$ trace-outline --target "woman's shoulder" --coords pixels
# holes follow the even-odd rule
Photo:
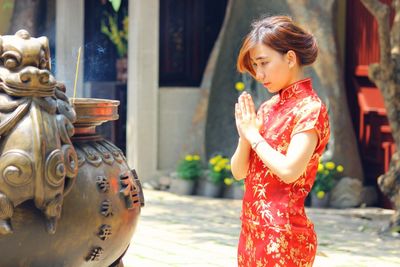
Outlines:
[[[318,96],[313,94],[301,99],[302,100],[298,101],[294,107],[295,112],[293,113],[299,121],[308,120],[314,121],[321,120],[328,120],[328,110],[326,106],[323,102]]]
[[[315,94],[311,94],[297,102],[297,108],[302,109],[316,109],[320,110],[324,112],[326,111],[326,106],[323,101],[319,98],[319,96]]]

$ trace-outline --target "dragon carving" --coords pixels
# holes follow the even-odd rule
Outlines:
[[[73,123],[76,119],[76,115],[65,93],[65,87],[57,81],[51,73],[51,61],[48,41],[46,37],[34,38],[25,30],[21,30],[13,35],[0,36],[0,234],[9,234],[13,233],[12,218],[15,207],[26,201],[31,200],[37,208],[44,213],[46,230],[50,233],[55,233],[57,221],[60,217],[64,197],[70,190],[77,174],[78,164],[77,156],[70,139],[74,132]]]

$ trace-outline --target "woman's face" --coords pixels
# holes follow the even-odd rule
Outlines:
[[[270,93],[275,93],[286,87],[292,83],[292,73],[290,67],[290,62],[287,54],[282,54],[263,44],[256,44],[249,52],[250,58],[257,81],[263,84],[267,88]]]

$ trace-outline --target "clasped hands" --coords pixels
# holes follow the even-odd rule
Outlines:
[[[260,130],[262,123],[262,118],[257,116],[256,114],[254,102],[250,94],[244,92],[239,96],[238,101],[235,105],[235,115],[236,125],[238,132],[240,138],[245,140],[250,143],[260,138],[259,130]]]

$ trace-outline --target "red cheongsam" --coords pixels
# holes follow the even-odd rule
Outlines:
[[[312,266],[316,254],[317,240],[312,221],[307,218],[304,207],[304,202],[314,183],[320,157],[326,147],[330,133],[328,117],[326,108],[312,88],[311,79],[305,79],[295,83],[284,89],[260,106],[257,116],[263,115],[264,120],[260,133],[269,145],[277,151],[285,155],[292,137],[297,133],[314,129],[318,136],[318,142],[314,152],[305,172],[294,182],[288,184],[282,181],[278,176],[271,172],[254,151],[251,151],[249,168],[245,183],[245,194],[243,199],[241,219],[242,223],[242,229],[240,235],[238,249],[238,267],[264,267],[269,266],[273,267]]]

